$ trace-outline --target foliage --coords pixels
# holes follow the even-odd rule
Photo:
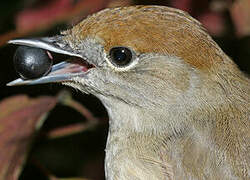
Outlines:
[[[207,0],[203,1],[195,0],[167,0],[163,1],[129,0],[22,0],[18,2],[11,0],[1,2],[0,41],[0,57],[2,64],[0,72],[0,86],[1,90],[0,98],[0,178],[5,180],[28,179],[75,180],[85,180],[81,177],[92,179],[104,179],[103,168],[103,163],[107,124],[107,116],[99,101],[91,97],[82,95],[74,91],[72,95],[66,91],[60,91],[56,85],[47,85],[32,87],[5,87],[6,83],[16,78],[10,59],[13,55],[13,48],[5,45],[8,40],[25,36],[52,35],[75,24],[88,15],[106,7],[122,6],[136,4],[151,4],[166,5],[185,10],[200,21],[204,25],[226,53],[233,57],[243,71],[249,72],[250,42],[250,0]],[[51,94],[45,96],[33,97],[41,94]],[[58,178],[63,176],[67,179]],[[74,176],[80,178],[69,178]]]

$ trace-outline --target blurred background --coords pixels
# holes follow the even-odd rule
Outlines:
[[[6,42],[11,39],[20,37],[51,36],[58,34],[60,31],[68,29],[80,21],[88,15],[108,7],[125,6],[139,4],[147,4],[164,5],[178,8],[186,11],[201,22],[219,45],[238,65],[242,71],[249,74],[250,70],[250,0],[160,0],[70,0],[9,0],[0,2],[0,102],[7,98],[21,94],[25,94],[32,98],[35,98],[42,95],[47,95],[53,97],[58,97],[58,93],[63,89],[71,93],[71,95],[75,102],[82,104],[97,120],[96,124],[90,128],[78,128],[78,124],[88,122],[88,117],[83,115],[75,106],[66,106],[61,103],[59,103],[51,110],[39,132],[26,146],[25,157],[20,165],[18,165],[19,171],[18,175],[20,180],[29,179],[43,180],[50,179],[55,180],[65,178],[73,179],[72,177],[100,180],[104,179],[104,171],[103,167],[105,143],[107,135],[108,121],[107,114],[101,103],[94,97],[90,95],[84,95],[77,91],[60,85],[54,84],[31,86],[7,87],[5,84],[19,77],[14,69],[12,60],[16,47],[12,45],[6,45]],[[69,133],[63,133],[56,136],[48,136],[45,134],[57,129],[65,127],[76,127],[69,129]],[[1,160],[4,151],[5,145],[0,143],[0,175],[0,180],[2,171],[6,166]],[[15,162],[15,157],[10,160],[10,166],[14,166]],[[15,129],[22,131],[22,124]],[[0,141],[2,136],[0,127]],[[16,153],[15,156],[21,156],[21,154]],[[2,107],[1,112],[6,111]]]

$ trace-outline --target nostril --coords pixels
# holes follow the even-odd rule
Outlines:
[[[23,80],[24,79],[33,79],[41,77],[47,75],[50,71],[52,67],[53,62],[52,61],[52,55],[47,51],[39,48],[35,48],[26,46],[19,46],[16,51],[14,57],[13,62],[14,60],[14,66],[16,70]]]

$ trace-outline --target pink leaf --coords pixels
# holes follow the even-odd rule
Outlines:
[[[38,124],[41,123],[42,117],[56,105],[57,99],[52,97],[42,97],[33,99],[23,95],[18,96],[10,97],[0,102],[0,165],[0,179],[9,180],[16,180],[18,177],[20,172],[27,153],[29,148],[29,145],[32,139],[32,136],[38,127]]]
[[[192,7],[192,0],[172,0],[171,5],[174,7],[190,13],[191,13]]]
[[[209,13],[205,13],[198,17],[198,19],[206,28],[211,35],[215,36],[219,36],[224,32],[225,28],[225,23],[223,17],[221,13],[211,12],[207,12]]]
[[[235,1],[230,10],[231,16],[233,20],[234,24],[236,28],[236,32],[238,36],[242,36],[249,35],[250,33],[250,0],[238,0],[236,1]]]
[[[42,29],[53,24],[57,23],[66,19],[71,19],[75,16],[83,13],[83,14],[87,15],[103,8],[106,3],[104,3],[104,0],[89,0],[79,1],[75,4],[73,0],[53,0],[41,7],[37,8],[30,9],[26,9],[19,13],[16,19],[16,27],[19,32],[28,31],[31,29]]]
[[[73,6],[72,1],[73,0],[54,0],[44,6],[39,8],[33,9],[26,9],[20,12],[17,17],[16,21],[17,29],[21,30],[19,31],[24,31],[28,29],[32,29],[37,27],[44,23],[48,23],[54,19],[60,16],[64,13],[68,12],[72,7]]]

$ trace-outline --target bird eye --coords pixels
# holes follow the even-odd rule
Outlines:
[[[49,73],[51,69],[52,65],[52,59],[51,59],[46,51],[42,49],[29,47],[25,46],[19,46],[16,51],[14,57],[13,62],[14,60],[14,66],[16,70],[23,80],[24,79],[32,79],[41,77]]]
[[[110,54],[111,62],[115,65],[121,67],[128,65],[132,60],[132,54],[131,50],[125,47],[113,47],[110,51],[109,56]]]

